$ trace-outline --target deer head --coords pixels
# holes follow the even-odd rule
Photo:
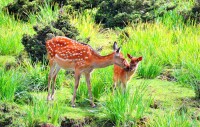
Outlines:
[[[134,57],[129,54],[127,54],[128,58],[131,59],[130,64],[129,71],[134,71],[137,67],[139,62],[142,61],[142,57],[137,57],[139,58],[135,57]]]
[[[113,48],[115,52],[113,53],[115,53],[114,58],[114,64],[115,64],[123,68],[124,69],[129,70],[129,64],[128,63],[120,52],[121,48],[119,46],[119,49],[116,42],[114,42],[113,47]]]

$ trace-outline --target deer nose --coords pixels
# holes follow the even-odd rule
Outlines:
[[[126,66],[124,68],[127,72],[130,68],[129,64],[125,63],[127,64],[123,64]]]
[[[130,67],[128,65],[125,69],[125,71],[129,71],[130,69]]]

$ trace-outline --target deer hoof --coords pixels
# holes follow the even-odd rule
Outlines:
[[[92,106],[92,108],[96,108],[97,107],[94,103]]]
[[[54,100],[54,96],[51,96],[51,100]]]
[[[49,95],[47,98],[47,101],[51,101],[52,99]]]

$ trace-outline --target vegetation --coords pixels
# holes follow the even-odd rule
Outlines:
[[[31,58],[32,61],[35,62],[39,61],[46,62],[46,50],[45,45],[46,40],[47,40],[55,36],[67,36],[70,38],[75,38],[78,34],[78,32],[75,27],[72,26],[69,22],[67,15],[63,16],[64,15],[59,15],[57,20],[55,21],[49,21],[50,24],[46,26],[42,26],[40,29],[41,26],[34,26],[34,30],[38,33],[32,36],[25,34],[23,35],[22,42],[23,46],[24,44],[25,49],[28,53]]]
[[[129,87],[126,93],[122,94],[121,91],[116,90],[113,96],[108,96],[107,100],[104,107],[105,109],[105,113],[108,118],[109,119],[118,126],[135,126],[137,125],[136,120],[138,120],[144,116],[145,112],[147,112],[150,107],[151,101],[151,99],[150,98],[146,99],[144,99],[144,97],[147,86],[146,84],[139,84],[142,86],[140,86],[133,91],[132,90],[131,92]]]
[[[98,23],[101,22],[105,24],[105,27],[123,27],[127,25],[128,23],[133,22],[137,23],[138,22],[146,22],[151,21],[155,18],[164,15],[167,11],[172,10],[176,7],[174,3],[172,2],[165,2],[161,0],[156,1],[152,0],[111,0],[109,1],[105,1],[100,4],[100,8],[97,12],[95,19]]]
[[[153,127],[168,126],[193,127],[200,126],[200,114],[199,110],[200,100],[200,45],[199,41],[200,37],[200,32],[198,3],[193,0],[187,1],[174,0],[169,3],[158,1],[159,7],[154,3],[145,3],[147,8],[141,8],[139,6],[134,15],[143,10],[150,10],[139,17],[142,22],[135,23],[131,16],[119,14],[117,19],[124,19],[119,16],[129,19],[126,23],[117,22],[114,26],[113,21],[99,19],[100,23],[95,21],[97,16],[115,17],[112,11],[117,9],[119,13],[129,1],[114,1],[118,6],[110,6],[110,10],[106,10],[102,11],[103,4],[109,4],[113,0],[102,3],[97,5],[93,5],[94,1],[85,0],[81,1],[70,1],[71,3],[76,2],[84,3],[91,2],[92,7],[98,7],[90,10],[86,7],[81,11],[77,12],[76,7],[82,6],[82,4],[73,4],[73,7],[65,1],[62,3],[67,6],[60,8],[61,3],[56,4],[48,3],[42,5],[38,4],[39,12],[29,12],[27,22],[22,22],[2,9],[14,0],[2,0],[0,3],[0,102],[0,126],[68,126],[142,126]],[[33,62],[38,60],[42,61],[46,51],[44,45],[48,35],[53,36],[59,35],[66,36],[73,38],[82,42],[86,42],[103,55],[110,53],[113,42],[116,41],[121,45],[124,56],[128,53],[134,56],[143,56],[143,60],[140,65],[136,74],[128,84],[126,92],[123,94],[119,86],[114,92],[112,86],[113,68],[112,66],[94,71],[91,76],[92,92],[97,108],[90,108],[88,93],[85,80],[82,76],[77,93],[76,104],[77,108],[72,108],[70,102],[74,85],[74,79],[73,74],[63,71],[59,72],[56,83],[56,89],[55,100],[51,102],[46,103],[48,77],[49,69],[45,62]],[[135,4],[142,5],[144,1],[136,2],[130,7],[135,7]],[[149,13],[154,18],[147,19]],[[176,6],[172,10],[167,8]],[[114,28],[103,28],[108,26]],[[153,22],[145,22],[150,20]]]

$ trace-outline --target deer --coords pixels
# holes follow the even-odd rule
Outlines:
[[[129,64],[129,68],[128,72],[127,69],[122,68],[119,66],[115,64],[114,65],[114,73],[113,78],[114,84],[113,86],[115,90],[119,82],[123,90],[123,92],[125,92],[127,83],[132,77],[135,73],[137,69],[140,62],[143,59],[141,55],[141,57],[134,57],[129,54],[127,54],[128,58],[131,60]]]
[[[120,49],[122,48],[117,48],[117,44],[118,43],[114,42],[113,47],[114,51],[108,55],[102,56],[93,49],[90,45],[73,40],[67,37],[57,36],[51,39],[46,41],[47,57],[49,61],[50,70],[48,78],[48,90],[47,101],[54,100],[55,90],[55,85],[56,77],[60,69],[71,70],[75,71],[74,72],[75,83],[71,105],[73,107],[75,107],[75,104],[76,92],[78,88],[81,75],[84,74],[85,76],[87,86],[88,90],[90,103],[92,107],[97,107],[94,103],[92,95],[91,88],[90,76],[92,71],[96,68],[102,68],[115,64],[119,66],[124,69],[129,69],[129,65],[125,58],[124,57],[120,55]],[[50,92],[50,89],[52,89],[52,92]]]

